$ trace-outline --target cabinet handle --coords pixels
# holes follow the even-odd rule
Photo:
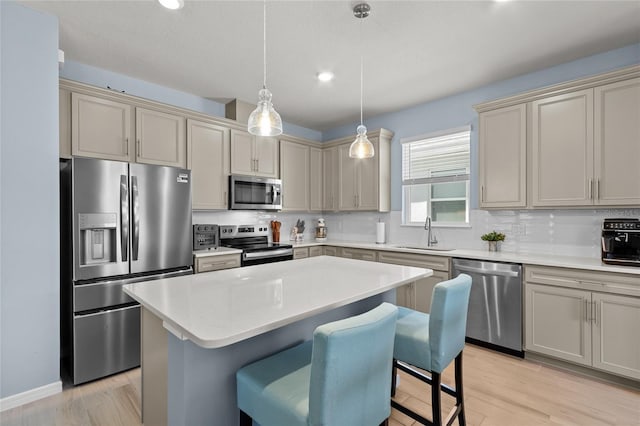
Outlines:
[[[256,159],[256,172],[260,171],[259,170],[259,159]]]
[[[125,155],[128,156],[129,154],[129,139],[127,138],[125,138]]]
[[[592,313],[592,321],[594,322],[596,326],[599,326],[599,312],[597,300],[591,303],[593,308]]]
[[[485,201],[484,194],[484,185],[481,185],[481,202],[484,202]]]
[[[136,145],[136,156],[139,157],[140,155],[140,139],[138,139]]]
[[[595,197],[596,199],[600,199],[600,179],[596,179],[596,193]]]
[[[589,199],[593,199],[593,180],[591,179],[589,179],[589,186],[588,190],[589,194]]]

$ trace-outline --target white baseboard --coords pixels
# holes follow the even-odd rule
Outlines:
[[[28,403],[62,392],[62,381],[58,381],[53,383],[36,388],[0,399],[0,412],[5,411]]]

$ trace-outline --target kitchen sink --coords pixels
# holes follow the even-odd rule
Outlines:
[[[395,248],[400,248],[417,250],[430,251],[451,251],[455,250],[454,248],[438,247],[413,246],[409,246],[399,245]]]

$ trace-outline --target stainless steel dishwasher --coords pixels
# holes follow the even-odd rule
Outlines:
[[[467,341],[517,356],[523,356],[522,322],[522,265],[516,264],[454,258],[452,262],[452,278],[463,272],[472,277],[472,282],[467,321]]]

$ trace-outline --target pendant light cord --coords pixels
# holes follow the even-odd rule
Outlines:
[[[263,5],[263,88],[266,88],[266,0],[264,0]]]
[[[361,125],[363,125],[363,66],[362,33],[362,22],[365,16],[360,16],[360,25],[359,38],[360,38],[359,42],[361,51],[360,52],[360,93],[360,117]]]

